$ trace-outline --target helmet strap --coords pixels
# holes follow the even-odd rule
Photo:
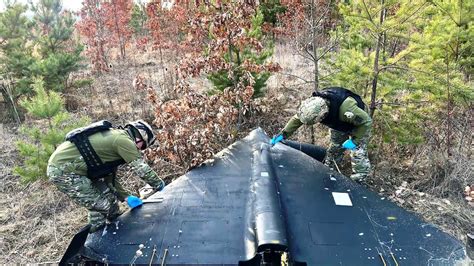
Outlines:
[[[127,126],[124,128],[131,138],[135,141],[136,137],[136,134],[134,129],[132,128],[134,127]]]

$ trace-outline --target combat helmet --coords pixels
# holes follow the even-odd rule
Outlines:
[[[151,126],[149,124],[142,120],[136,120],[125,125],[125,127],[129,133],[134,138],[138,138],[142,139],[145,143],[146,144],[142,149],[148,148],[149,147],[154,143],[156,139],[155,135],[152,130]]]
[[[328,104],[323,98],[319,97],[311,97],[301,102],[298,112],[298,117],[303,124],[311,125],[320,122],[327,114],[329,110]]]

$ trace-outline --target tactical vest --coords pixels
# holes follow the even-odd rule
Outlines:
[[[365,105],[360,96],[356,94],[351,91],[341,87],[330,87],[317,92],[313,92],[312,96],[314,97],[317,96],[325,99],[329,101],[329,109],[328,113],[321,123],[331,128],[345,133],[349,133],[353,130],[355,126],[349,123],[339,120],[339,111],[340,107],[347,97],[351,97],[355,99],[357,103],[357,106],[363,110],[365,110]]]
[[[87,176],[92,179],[103,177],[111,174],[115,174],[118,166],[127,163],[122,159],[110,162],[103,162],[93,148],[89,140],[89,136],[101,132],[109,130],[112,128],[112,124],[109,121],[103,120],[102,121],[96,122],[88,126],[76,129],[69,132],[66,136],[66,140],[74,143],[77,148],[82,156],[87,166]]]

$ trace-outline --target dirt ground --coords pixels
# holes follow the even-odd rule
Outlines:
[[[87,221],[87,211],[72,202],[47,181],[39,181],[26,186],[20,184],[19,177],[12,174],[12,168],[21,162],[14,143],[20,137],[14,124],[0,124],[0,191],[0,256],[0,264],[58,262],[73,236]],[[463,201],[463,196],[448,198],[435,193],[430,193],[416,186],[416,180],[426,178],[425,172],[406,167],[403,162],[387,157],[387,160],[374,160],[375,176],[368,180],[369,188],[387,197],[399,205],[416,213],[428,222],[432,223],[464,242],[467,230],[473,230],[474,208]],[[107,75],[96,77],[86,72],[75,75],[81,78],[94,78],[94,83],[90,86],[68,94],[68,106],[79,114],[86,114],[95,119],[106,118],[118,123],[140,117],[147,119],[151,114],[148,106],[141,101],[143,96],[131,89],[131,81],[138,74],[144,74],[158,87],[163,90],[168,90],[166,78],[173,79],[161,68],[156,67],[158,59],[151,57],[135,58],[127,65],[118,65]],[[281,73],[273,76],[268,82],[269,91],[267,96],[273,104],[270,108],[278,108],[268,114],[268,120],[260,125],[270,134],[282,126],[294,112],[298,101],[310,93],[310,88],[301,88],[292,76],[310,76],[311,73],[299,57],[292,55],[287,47],[280,47],[275,54],[275,60],[283,66]],[[124,168],[120,176],[126,188],[133,190],[144,184]],[[330,141],[326,130],[315,128],[319,132],[316,143],[325,147]],[[308,133],[310,129],[304,128],[297,133],[295,139],[302,141],[309,141]],[[179,171],[168,167],[168,173],[160,169],[160,174],[172,176]],[[463,162],[471,174],[474,168],[472,161]],[[205,81],[195,81],[195,86],[205,86]],[[168,166],[155,166],[157,170]],[[348,164],[342,171],[348,171]],[[101,97],[105,94],[114,97]],[[275,118],[275,123],[270,117]]]

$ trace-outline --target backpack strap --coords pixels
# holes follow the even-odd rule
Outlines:
[[[104,163],[98,155],[92,146],[88,137],[96,133],[106,131],[113,128],[111,123],[107,120],[103,120],[84,127],[73,130],[66,135],[66,140],[74,143],[84,160],[87,166],[87,174],[89,178],[99,178],[110,174],[114,174],[118,166],[125,163],[123,159],[115,161],[109,162]]]

